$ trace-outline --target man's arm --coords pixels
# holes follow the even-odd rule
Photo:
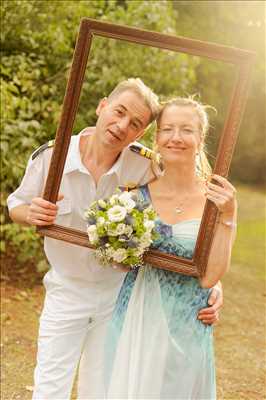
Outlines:
[[[205,324],[210,325],[219,321],[219,309],[222,307],[223,303],[223,291],[221,282],[219,281],[212,289],[211,293],[208,300],[209,307],[200,310],[198,314],[198,319],[202,321]]]
[[[42,146],[33,153],[28,162],[25,174],[18,188],[7,197],[7,206],[8,204],[10,218],[16,223],[24,225],[36,225],[41,226],[50,225],[54,223],[56,217],[58,206],[41,198],[43,191],[45,182],[52,153],[52,149],[50,148],[49,143]],[[58,200],[62,200],[63,196],[59,195]]]
[[[13,221],[13,222],[18,223],[24,225],[29,225],[44,226],[53,224],[55,220],[57,213],[58,207],[57,205],[45,200],[40,197],[32,198],[32,201],[30,205],[26,204],[22,204],[18,206],[11,209],[9,213],[10,217]],[[59,195],[58,200],[60,200],[64,197],[61,195]]]

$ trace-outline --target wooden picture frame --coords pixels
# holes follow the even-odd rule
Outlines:
[[[89,53],[92,41],[94,36],[105,37],[170,50],[220,61],[231,64],[235,67],[236,75],[232,90],[230,105],[219,142],[218,150],[214,169],[214,173],[227,177],[231,160],[237,137],[239,128],[247,97],[251,67],[255,54],[249,51],[201,41],[183,37],[172,36],[150,31],[84,18],[82,19],[74,53],[72,65],[64,99],[61,117],[59,124],[44,193],[44,199],[55,203],[57,198],[76,114]],[[150,263],[156,267],[170,270],[193,276],[203,276],[205,271],[217,217],[217,210],[214,204],[207,200],[204,211],[198,236],[193,259],[187,259],[155,250],[150,250],[145,254],[144,261]],[[50,226],[40,227],[37,230],[40,234],[81,246],[92,247],[85,232],[55,224]]]

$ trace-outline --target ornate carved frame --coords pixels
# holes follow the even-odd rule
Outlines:
[[[82,19],[74,53],[72,65],[64,99],[60,123],[57,130],[55,144],[44,193],[44,198],[52,202],[56,201],[59,189],[78,105],[88,57],[92,41],[94,36],[106,37],[184,53],[197,56],[201,56],[235,65],[236,75],[231,96],[231,101],[219,143],[214,172],[225,177],[227,176],[241,121],[247,97],[251,67],[255,54],[249,51],[186,38],[167,35],[90,19]],[[205,207],[193,259],[191,260],[153,250],[148,251],[145,255],[145,262],[151,263],[157,267],[195,276],[204,276],[217,217],[217,210],[214,204],[207,200]],[[65,241],[74,244],[91,248],[86,233],[78,230],[61,226],[55,224],[47,227],[38,228],[38,232],[42,235]]]

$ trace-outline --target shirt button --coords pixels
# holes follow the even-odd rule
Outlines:
[[[90,325],[93,321],[93,318],[91,317],[89,317],[88,322]]]

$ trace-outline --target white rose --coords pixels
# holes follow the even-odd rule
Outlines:
[[[112,256],[114,261],[120,263],[124,260],[125,260],[127,256],[127,252],[126,249],[120,248],[122,249],[117,249],[113,254]]]
[[[131,199],[130,198],[127,202],[126,201],[124,205],[129,213],[130,212],[134,209],[134,208],[136,205],[135,201]]]
[[[93,225],[88,226],[87,231],[89,233],[93,233],[97,232],[97,228],[96,225],[93,224]]]
[[[134,200],[131,198],[131,194],[128,192],[123,192],[119,197],[119,201],[129,212],[134,208],[136,204]]]
[[[125,231],[126,225],[121,223],[117,225],[116,231],[117,235],[121,235],[125,233]]]
[[[154,221],[148,220],[147,219],[144,223],[144,227],[150,232],[154,227],[155,225]]]
[[[141,246],[142,248],[146,248],[149,247],[152,242],[151,236],[149,232],[147,232],[143,234],[140,240]]]
[[[125,226],[125,229],[124,234],[128,236],[129,238],[130,236],[133,232],[133,228],[130,226]]]
[[[87,232],[89,237],[90,242],[93,244],[98,241],[98,238],[97,229],[96,225],[91,225],[87,228]]]
[[[119,195],[119,200],[120,202],[127,201],[129,199],[131,199],[131,193],[127,191],[123,191],[125,192],[121,192],[123,193]]]
[[[124,220],[125,216],[126,216],[127,212],[126,208],[117,205],[109,209],[107,213],[110,220],[110,221],[114,222],[118,222]]]

